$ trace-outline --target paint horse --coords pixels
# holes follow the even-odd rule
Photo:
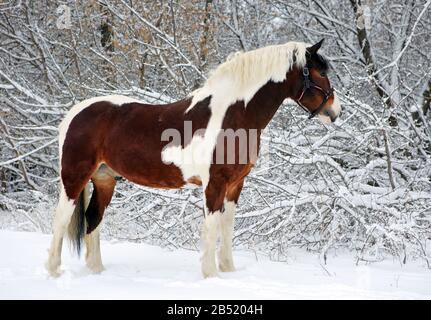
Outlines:
[[[61,190],[53,225],[53,236],[46,268],[52,276],[58,276],[60,272],[62,242],[66,231],[79,253],[83,238],[86,245],[86,263],[90,270],[97,273],[103,270],[100,249],[99,230],[105,209],[111,201],[117,179],[121,177],[143,186],[168,189],[182,187],[188,184],[202,185],[204,196],[204,220],[202,232],[202,249],[201,266],[204,277],[216,276],[218,271],[216,264],[216,243],[219,236],[218,269],[223,272],[234,271],[232,252],[232,241],[235,210],[245,180],[257,158],[246,149],[259,150],[260,135],[285,99],[290,98],[309,113],[310,118],[317,116],[326,124],[336,120],[341,110],[339,101],[327,77],[328,63],[318,51],[323,41],[311,46],[298,42],[290,42],[235,54],[213,71],[202,87],[183,100],[165,105],[151,105],[123,96],[110,96],[91,98],[75,105],[68,113],[59,126],[59,155],[61,171]],[[221,132],[229,130],[234,133],[234,144],[219,138]],[[240,130],[245,133],[246,141],[241,147],[236,134]],[[90,180],[94,186],[90,199],[89,194]],[[224,155],[216,157],[217,150],[226,151]],[[181,141],[175,141],[175,132]]]

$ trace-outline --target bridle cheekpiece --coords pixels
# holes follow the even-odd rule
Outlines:
[[[331,86],[328,91],[326,91],[311,80],[309,70],[307,66],[306,65],[303,69],[303,77],[304,85],[301,93],[299,97],[296,101],[305,111],[309,113],[309,117],[307,118],[311,119],[314,118],[317,114],[321,112],[324,107],[326,103],[333,94],[334,90]],[[302,105],[301,101],[306,91],[311,88],[313,88],[319,90],[324,96],[322,103],[320,104],[318,108],[311,112],[303,105]]]

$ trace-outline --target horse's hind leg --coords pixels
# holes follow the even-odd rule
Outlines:
[[[97,167],[96,163],[93,161],[83,161],[75,163],[75,166],[68,164],[67,162],[63,163],[61,185],[60,196],[53,224],[53,237],[49,251],[49,255],[48,260],[45,265],[50,275],[56,277],[60,275],[61,256],[63,240],[65,233],[71,220],[73,214],[79,215],[83,218],[85,207],[84,195],[83,191],[90,178]]]
[[[99,273],[104,270],[101,257],[100,246],[100,238],[99,233],[100,225],[105,209],[111,201],[116,182],[114,172],[104,165],[102,167],[93,175],[92,180],[94,188],[93,193],[86,213],[87,225],[88,223],[87,232],[85,237],[86,249],[86,263],[88,268],[95,273]]]
[[[61,255],[64,233],[65,235],[66,230],[76,206],[76,201],[67,197],[65,190],[63,185],[61,185],[60,195],[54,219],[53,226],[54,231],[50,249],[49,250],[49,255],[48,260],[45,265],[47,269],[51,276],[57,277],[61,274],[59,269],[61,262]]]
[[[102,263],[100,247],[100,231],[99,233],[100,225],[95,230],[88,234],[84,238],[86,246],[86,264],[89,269],[94,273],[99,273],[103,271],[104,267]]]

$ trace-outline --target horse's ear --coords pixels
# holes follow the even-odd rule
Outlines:
[[[321,40],[317,43],[312,46],[307,48],[307,52],[312,55],[313,54],[317,53],[317,52],[320,48],[321,46],[324,41],[324,39]]]

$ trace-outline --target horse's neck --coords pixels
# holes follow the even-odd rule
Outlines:
[[[279,107],[287,96],[286,82],[276,83],[270,81],[261,88],[254,96],[247,105],[246,112],[249,118],[257,129],[263,130],[268,124],[271,120],[275,114]]]

